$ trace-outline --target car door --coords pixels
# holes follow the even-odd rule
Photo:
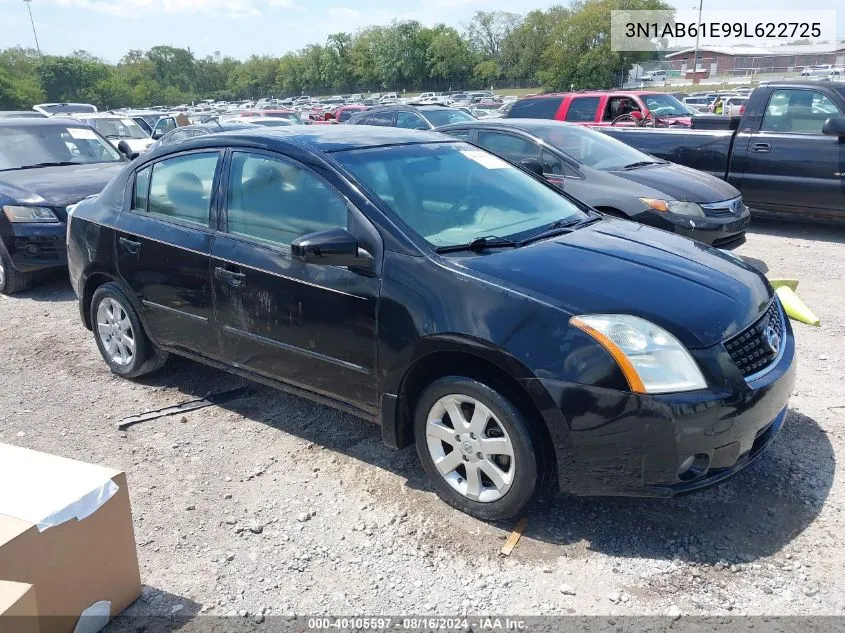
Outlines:
[[[375,229],[327,179],[297,162],[270,152],[232,151],[227,166],[226,209],[214,247],[212,265],[216,316],[225,358],[230,364],[352,405],[372,413],[376,412],[376,312],[379,293],[379,276],[373,272],[343,267],[307,264],[291,257],[290,242],[305,234],[336,228],[348,229],[380,263],[382,243]]]
[[[214,234],[209,223],[216,220],[216,194],[222,152],[214,150],[200,150],[169,156],[141,168],[135,175],[131,209],[119,216],[116,234],[116,248],[119,273],[137,298],[151,336],[157,343],[182,349],[211,358],[220,358],[220,349],[213,320],[213,303],[210,273],[210,257]]]
[[[583,124],[591,124],[600,125],[608,123],[597,122],[597,113],[601,104],[601,98],[596,96],[572,97],[563,120],[569,122]]]
[[[742,173],[741,188],[746,205],[755,208],[790,211],[800,213],[804,208],[817,211],[837,210],[841,212],[843,189],[845,185],[845,145],[836,137],[822,134],[821,130],[827,118],[844,115],[831,99],[819,90],[803,88],[783,88],[772,91],[757,132],[740,132],[735,143],[735,155],[745,147],[744,161],[735,159],[730,168]]]

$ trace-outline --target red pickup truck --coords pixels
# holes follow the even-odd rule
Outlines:
[[[650,119],[657,120],[668,126],[691,127],[692,111],[672,95],[658,92],[636,91],[587,91],[583,92],[546,94],[521,99],[515,102],[508,113],[506,118],[529,118],[550,119],[594,126],[625,125],[634,125],[637,119]]]

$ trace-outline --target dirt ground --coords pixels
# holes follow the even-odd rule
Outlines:
[[[176,358],[161,372],[135,383],[112,376],[99,356],[91,334],[81,326],[72,289],[61,275],[17,297],[0,297],[0,346],[4,350],[0,399],[0,441],[123,469],[128,475],[144,592],[132,613],[240,615],[254,621],[280,614],[303,623],[306,614],[619,614],[845,614],[845,477],[835,464],[845,457],[845,231],[792,224],[756,222],[739,254],[768,269],[771,277],[798,277],[800,295],[823,320],[820,329],[795,323],[800,369],[786,427],[763,459],[721,487],[673,501],[559,497],[532,508],[524,536],[509,559],[497,555],[514,523],[485,524],[451,509],[436,499],[411,448],[400,453],[383,446],[377,426],[256,384],[249,397],[187,414],[145,422],[121,433],[114,428],[117,419],[245,384],[240,378]]]

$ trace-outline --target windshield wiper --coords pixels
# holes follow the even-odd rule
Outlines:
[[[623,170],[629,170],[650,165],[661,164],[665,164],[660,161],[639,161],[632,163],[628,164],[622,167]]]
[[[1,171],[23,170],[28,169],[46,167],[60,166],[77,165],[78,163],[71,161],[59,161],[55,162],[45,162],[28,165],[0,170]]]
[[[492,247],[517,247],[522,244],[508,238],[504,238],[496,236],[484,236],[478,237],[465,244],[452,245],[437,248],[435,252],[440,253],[458,252],[466,250],[479,251]]]
[[[591,214],[587,217],[579,220],[565,219],[558,220],[546,226],[541,232],[523,240],[518,244],[521,246],[544,239],[565,233],[568,233],[602,220],[603,216],[599,214]]]

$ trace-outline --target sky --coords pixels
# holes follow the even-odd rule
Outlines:
[[[442,23],[460,28],[479,10],[504,10],[520,13],[567,2],[548,0],[32,0],[31,6],[41,50],[47,54],[66,54],[81,49],[114,63],[129,49],[147,49],[160,44],[189,48],[198,56],[219,54],[244,59],[253,54],[280,55],[312,43],[323,43],[328,34],[341,31],[352,32],[363,26],[388,23],[394,19],[415,19],[427,25]],[[3,34],[1,47],[16,46],[35,47],[26,4],[23,0],[0,0],[0,28]],[[769,11],[776,9],[795,9],[795,0],[746,0],[741,5],[734,0],[704,0],[705,9],[734,9]],[[697,0],[669,0],[679,10],[697,8]],[[836,31],[845,40],[845,12],[844,8],[838,12]],[[840,0],[817,0],[812,9],[834,9]]]

